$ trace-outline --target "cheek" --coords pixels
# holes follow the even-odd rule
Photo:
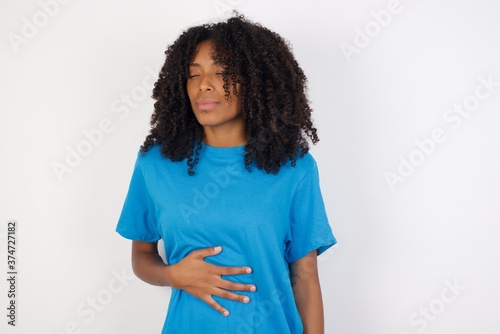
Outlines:
[[[187,84],[186,87],[186,91],[189,99],[191,103],[195,100],[196,92],[196,91],[192,86],[192,85]]]
[[[237,115],[241,113],[241,101],[239,97],[235,97],[233,94],[231,97],[231,104],[230,106],[232,113]]]
[[[192,88],[192,84],[189,83],[189,80],[186,84],[186,90],[189,96],[193,95],[192,94],[193,89]]]

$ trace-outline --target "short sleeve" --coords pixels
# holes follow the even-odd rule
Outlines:
[[[318,171],[316,163],[314,161],[313,165],[302,179],[295,192],[292,202],[290,228],[285,251],[285,258],[290,263],[295,261],[303,257],[313,250],[317,250],[318,256],[332,246],[337,242],[333,234],[327,218],[326,212],[320,188]]]
[[[158,230],[154,204],[148,191],[146,184],[144,175],[140,165],[140,158],[138,155],[134,168],[129,187],[116,229],[119,234],[127,239],[136,240],[147,242],[156,242],[161,238]]]

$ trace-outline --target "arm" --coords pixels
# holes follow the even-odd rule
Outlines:
[[[250,284],[241,284],[222,279],[221,275],[234,275],[251,273],[251,268],[245,267],[227,267],[212,265],[203,260],[205,257],[219,254],[223,248],[217,248],[211,247],[194,251],[189,254],[183,259],[177,263],[172,265],[166,265],[163,261],[158,252],[157,243],[143,242],[134,240],[132,244],[132,265],[135,275],[144,281],[150,284],[160,286],[170,286],[175,288],[184,290],[193,296],[202,300],[224,315],[229,315],[229,312],[225,309],[212,298],[213,295],[223,298],[248,303],[249,297],[230,292],[227,290],[246,291],[254,292],[257,288]]]
[[[324,334],[324,321],[322,297],[317,267],[317,251],[314,250],[302,258],[290,264],[292,285],[296,304],[301,317],[304,328],[304,334]]]
[[[135,275],[142,280],[150,284],[158,286],[172,286],[170,275],[171,273],[171,268],[164,263],[158,252],[157,243],[153,243],[137,241],[132,241],[132,267]]]

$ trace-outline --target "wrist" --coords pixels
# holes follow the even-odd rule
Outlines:
[[[167,286],[169,286],[173,288],[178,288],[178,285],[175,276],[175,265],[165,265],[162,269],[161,271],[162,285]]]

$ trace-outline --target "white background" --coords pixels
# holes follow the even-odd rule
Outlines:
[[[321,185],[337,245],[319,258],[326,319],[326,334],[500,333],[499,209],[500,97],[500,2],[493,0],[403,0],[398,4],[385,0],[289,1],[239,0],[201,1],[71,1],[52,6],[48,17],[38,1],[0,1],[0,133],[1,137],[0,238],[2,269],[6,261],[6,229],[9,218],[18,220],[18,292],[17,327],[6,326],[7,280],[0,280],[1,333],[160,333],[170,293],[168,288],[152,287],[131,276],[130,243],[114,232],[129,182],[138,147],[142,143],[153,107],[150,91],[141,95],[153,82],[164,59],[164,50],[185,28],[219,18],[228,7],[234,7],[249,18],[275,30],[292,43],[296,57],[309,78],[309,93],[321,141],[312,151],[320,168]],[[90,148],[89,154],[58,179],[54,163],[66,164],[68,149],[86,148],[84,131],[95,129],[108,118],[110,130]],[[481,77],[498,83],[467,118],[447,113],[455,104],[472,103]],[[385,174],[397,172],[402,160],[411,159],[419,165],[390,187]],[[428,145],[425,155],[414,141],[428,141],[435,129],[441,129],[443,142]],[[374,16],[389,7],[395,12],[380,25]],[[356,54],[345,54],[346,44],[357,48]],[[27,28],[28,22],[38,24],[37,32]],[[125,97],[132,97],[132,104],[126,108]],[[489,90],[478,88],[483,95]]]

